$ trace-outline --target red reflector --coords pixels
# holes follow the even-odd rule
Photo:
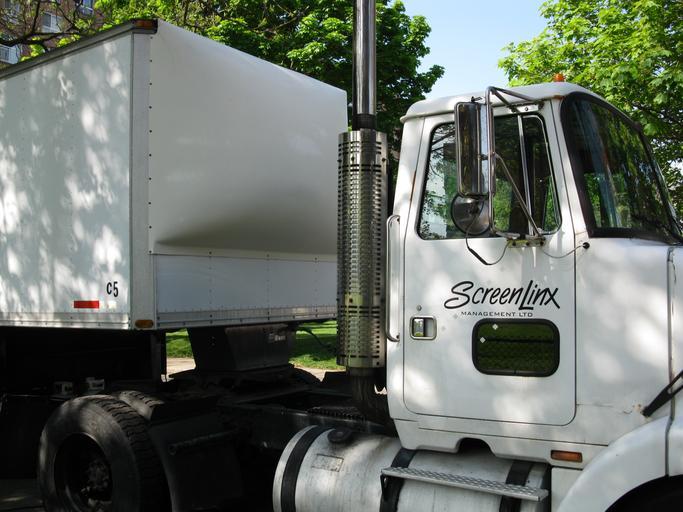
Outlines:
[[[99,300],[76,300],[74,301],[74,305],[73,307],[77,309],[84,309],[82,308],[91,309],[97,309],[101,306]]]

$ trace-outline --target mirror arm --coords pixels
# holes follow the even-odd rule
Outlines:
[[[496,88],[492,88],[491,93],[501,100],[502,104],[503,103],[514,112],[517,112],[517,108],[500,94]]]
[[[488,205],[489,225],[492,232],[495,232],[494,201],[493,201],[496,191],[495,168],[495,138],[493,109],[491,102],[491,96],[490,92],[493,87],[489,87],[486,91],[485,98],[486,123],[487,135],[487,152],[486,159],[488,163],[489,180],[488,187],[489,198]]]
[[[487,98],[490,98],[490,94],[494,95],[504,104],[514,112],[518,112],[517,107],[506,99],[505,99],[503,95],[511,96],[525,101],[533,104],[537,104],[541,105],[542,101],[535,100],[532,98],[523,94],[492,86],[488,87],[486,92]]]
[[[495,159],[500,161],[507,178],[509,180],[512,190],[522,209],[525,216],[532,227],[535,234],[535,238],[540,239],[544,239],[544,238],[537,226],[526,204],[525,200],[522,196],[503,158],[499,155],[495,153]]]

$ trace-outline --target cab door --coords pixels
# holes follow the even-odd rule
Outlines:
[[[404,323],[401,337],[404,353],[404,401],[407,408],[416,414],[513,422],[560,425],[571,422],[575,411],[575,314],[574,257],[575,239],[560,173],[561,165],[556,141],[549,142],[547,133],[554,133],[550,102],[535,111],[521,115],[507,111],[495,117],[496,152],[501,155],[545,239],[543,246],[513,246],[505,237],[488,233],[468,233],[469,226],[454,223],[450,213],[456,187],[453,115],[429,117],[425,123],[423,146],[416,176],[422,192],[413,194],[404,249]],[[529,233],[529,223],[512,190],[511,182],[502,172],[497,172],[494,208],[497,229],[509,233]]]

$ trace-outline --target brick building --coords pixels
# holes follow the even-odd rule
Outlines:
[[[14,39],[23,34],[42,34],[42,38],[48,38],[45,42],[46,48],[52,48],[58,45],[59,41],[72,25],[74,19],[91,19],[96,23],[98,18],[94,8],[94,0],[0,0],[0,34],[5,39]],[[0,67],[14,64],[31,53],[29,47],[23,44],[8,46],[0,44]],[[51,38],[52,33],[57,35]]]

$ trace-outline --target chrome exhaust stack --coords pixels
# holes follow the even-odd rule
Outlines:
[[[384,422],[388,417],[385,396],[376,394],[376,369],[385,367],[386,351],[385,318],[385,247],[388,182],[387,155],[388,147],[386,134],[376,131],[376,97],[375,0],[355,0],[354,23],[354,39],[352,131],[340,134],[339,141],[338,206],[338,295],[337,299],[338,341],[338,363],[345,366],[352,380],[352,387],[357,405],[370,419]]]
[[[376,0],[355,0],[354,13],[353,62],[352,130],[368,129],[376,130]]]

